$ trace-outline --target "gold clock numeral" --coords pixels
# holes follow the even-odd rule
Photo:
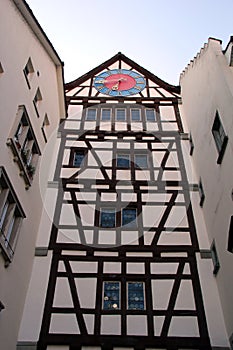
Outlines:
[[[141,87],[136,85],[137,86],[134,86],[135,89],[140,90],[141,90]]]

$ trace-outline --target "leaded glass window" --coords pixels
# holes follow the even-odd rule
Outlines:
[[[73,165],[76,167],[80,167],[84,164],[83,163],[85,156],[84,150],[78,150],[74,152]]]
[[[128,310],[143,310],[145,309],[144,292],[144,283],[140,282],[129,282],[127,283],[128,287],[127,289],[128,291]]]
[[[127,227],[135,227],[136,225],[136,215],[137,213],[135,208],[126,208],[122,210],[122,224],[123,226],[127,225]]]
[[[103,108],[105,109],[101,109],[101,119],[107,121],[109,121],[111,118],[111,109],[109,108]]]
[[[155,110],[153,109],[146,109],[146,120],[149,121],[155,121]]]
[[[141,119],[141,115],[140,111],[141,113],[140,109],[131,109],[131,117],[132,121],[140,121]]]
[[[116,120],[119,121],[125,121],[126,119],[126,110],[123,108],[119,109],[116,109]]]
[[[88,108],[86,114],[86,120],[92,121],[96,120],[96,113],[98,111],[94,108]]]
[[[135,155],[135,167],[138,168],[148,168],[147,157],[147,155]]]
[[[120,308],[120,282],[104,282],[104,288],[103,305],[103,309],[107,310],[118,309]]]
[[[130,166],[130,159],[128,154],[118,154],[117,157],[117,167],[120,168],[129,168]]]
[[[115,209],[111,208],[103,208],[102,210],[101,208],[100,219],[100,226],[106,228],[112,228],[116,226],[116,213]]]

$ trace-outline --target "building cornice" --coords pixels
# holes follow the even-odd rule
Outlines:
[[[12,1],[15,5],[37,38],[48,54],[56,66],[63,66],[63,63],[60,58],[44,31],[27,3],[23,0],[12,0]]]

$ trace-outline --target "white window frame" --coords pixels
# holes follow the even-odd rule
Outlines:
[[[18,199],[8,177],[4,168],[0,166],[0,244],[3,256],[5,260],[7,265],[12,261],[22,221],[26,216]]]

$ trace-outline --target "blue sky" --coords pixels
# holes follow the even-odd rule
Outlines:
[[[75,79],[108,59],[120,51],[139,64],[170,84],[179,85],[179,75],[188,63],[200,50],[209,37],[214,37],[222,40],[224,50],[233,32],[232,18],[233,8],[233,0],[197,0],[193,2],[185,0],[119,0],[115,1],[103,0],[27,0],[28,3],[42,27],[53,44],[60,57],[65,62],[65,81],[68,82]]]

